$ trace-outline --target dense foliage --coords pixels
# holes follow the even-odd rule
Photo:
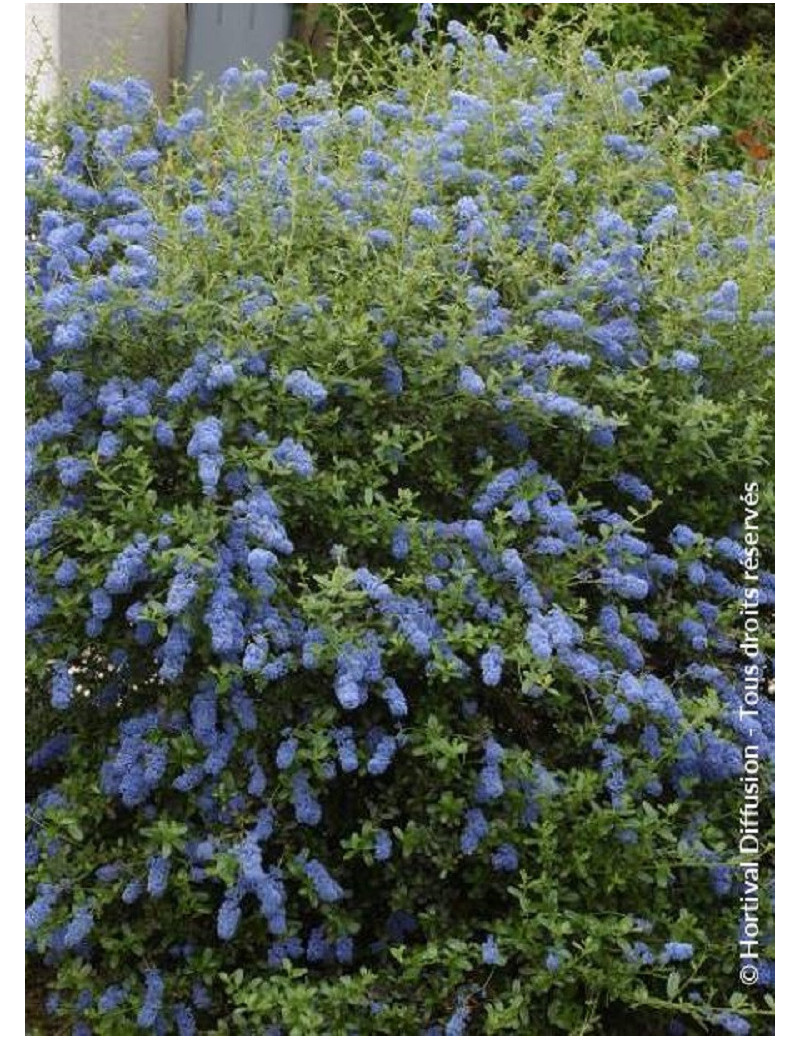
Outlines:
[[[608,68],[577,33],[545,47],[535,35],[506,49],[455,22],[438,32],[424,4],[413,44],[384,54],[379,86],[352,101],[352,67],[309,86],[231,69],[206,109],[159,113],[142,82],[94,82],[34,126],[26,150],[29,427],[27,433],[28,955],[46,1016],[37,1033],[257,1035],[762,1033],[771,1032],[769,813],[773,719],[765,672],[769,664],[772,326],[770,188],[741,174],[709,171],[705,151],[716,130],[667,118],[658,99],[669,70]],[[760,984],[739,984],[738,818],[745,744],[761,756],[762,835]],[[744,486],[760,522],[760,714],[741,717],[742,635]]]

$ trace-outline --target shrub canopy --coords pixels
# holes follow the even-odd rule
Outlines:
[[[772,324],[770,187],[743,174],[707,170],[704,150],[715,129],[667,116],[657,94],[669,70],[610,68],[569,33],[555,51],[536,36],[504,48],[454,22],[438,33],[424,4],[413,45],[385,53],[379,76],[342,66],[331,82],[302,83],[231,69],[206,106],[159,113],[144,83],[94,81],[34,127],[26,148],[28,444],[28,949],[52,1031],[112,1034],[485,1034],[770,1031],[769,854],[762,860],[760,986],[739,985],[740,877],[737,852],[743,747],[758,749],[765,849],[774,714],[764,681],[757,717],[741,716],[743,668],[769,669]],[[745,488],[761,523],[758,657],[742,656]]]
[[[670,105],[695,102],[701,90],[706,96],[705,119],[719,126],[720,134],[713,146],[714,161],[738,167],[746,156],[768,162],[772,158],[774,141],[775,5],[768,3],[630,3],[464,4],[436,5],[439,21],[470,19],[484,32],[496,32],[502,42],[533,31],[557,48],[560,36],[579,26],[589,45],[605,59],[614,59],[622,50],[636,52],[645,65],[670,67],[670,81],[660,89],[668,93]],[[297,37],[290,46],[314,48],[321,70],[327,69],[328,44],[335,54],[369,53],[371,41],[389,36],[404,42],[415,27],[418,5],[399,3],[297,5]]]

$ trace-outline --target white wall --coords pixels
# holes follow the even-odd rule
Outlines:
[[[54,66],[48,61],[46,65],[39,67],[43,59],[49,58],[57,67],[59,60],[59,9],[62,5],[55,3],[26,3],[25,40],[26,76],[38,73],[38,86],[40,96],[49,97],[55,92],[57,79]]]
[[[92,4],[54,3],[49,4],[26,4],[26,70],[30,73],[42,51],[41,39],[33,24],[50,40],[57,71],[52,70],[42,83],[41,92],[46,95],[54,89],[59,73],[72,82],[86,75],[111,76],[116,69],[145,78],[163,101],[169,96],[169,82],[182,73],[186,25],[186,4],[133,4],[100,3]]]

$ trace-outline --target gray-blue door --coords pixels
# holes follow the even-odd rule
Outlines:
[[[245,59],[266,68],[277,46],[288,37],[291,19],[291,4],[219,4],[201,3],[188,5],[188,17],[185,76],[188,81],[201,72],[206,84],[216,82],[222,72],[230,67],[239,65]]]

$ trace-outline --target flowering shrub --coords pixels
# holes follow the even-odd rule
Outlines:
[[[761,755],[762,848],[767,851],[773,715],[764,682],[758,720],[739,714],[744,665],[768,666],[771,355],[771,195],[764,185],[702,166],[709,126],[682,126],[661,112],[657,90],[669,71],[608,68],[574,36],[546,52],[534,40],[504,48],[454,22],[439,34],[425,4],[411,46],[386,54],[379,86],[341,104],[342,79],[303,85],[231,69],[207,108],[159,114],[145,84],[92,82],[26,145],[29,421],[28,436],[27,598],[29,733],[27,946],[48,1018],[41,1031],[103,1034],[316,1035],[770,1032],[770,873],[762,859],[759,985],[738,983],[741,879],[737,851],[744,746]],[[744,489],[762,519],[759,656],[741,654]]]

